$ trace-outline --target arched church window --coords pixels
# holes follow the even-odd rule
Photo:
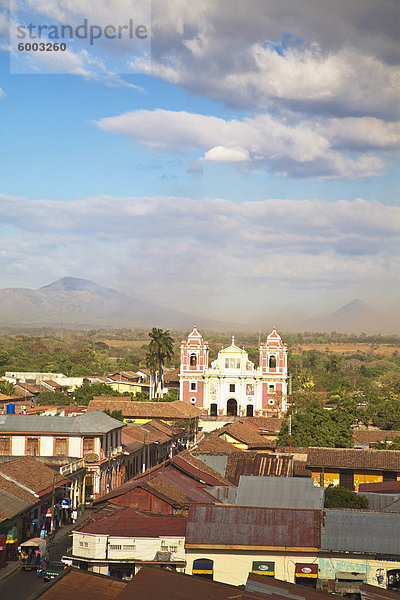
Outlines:
[[[190,366],[196,366],[197,364],[197,358],[196,354],[191,354],[190,357]]]
[[[276,357],[272,355],[271,357],[270,355],[269,362],[269,368],[276,368]]]

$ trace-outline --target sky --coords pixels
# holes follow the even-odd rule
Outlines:
[[[387,314],[397,312],[400,299],[400,259],[399,155],[400,135],[399,4],[397,0],[203,0],[112,0],[13,0],[11,13],[5,0],[0,2],[0,288],[25,287],[36,289],[64,276],[85,278],[126,293],[135,298],[206,317],[249,323],[270,315],[282,326],[329,313],[357,297]],[[17,24],[94,24],[104,32],[130,21],[145,27],[146,39],[87,39],[65,39],[65,52],[18,51]],[[36,41],[24,36],[22,43]]]

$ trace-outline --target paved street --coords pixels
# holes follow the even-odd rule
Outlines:
[[[0,598],[10,600],[26,600],[39,589],[44,589],[48,584],[44,583],[43,579],[36,576],[36,572],[30,571],[21,571],[20,569],[2,581],[0,580]],[[49,550],[50,560],[59,560],[66,551],[70,542],[69,534],[74,526],[65,526],[57,533],[54,540],[51,544]],[[1,579],[1,569],[0,571],[0,577]]]

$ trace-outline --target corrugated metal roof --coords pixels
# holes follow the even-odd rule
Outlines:
[[[102,519],[98,519],[81,527],[80,532],[85,533],[104,534],[113,536],[130,537],[140,537],[177,536],[185,536],[187,518],[175,516],[146,515],[136,510],[129,508],[125,508],[124,510],[118,511],[113,516],[108,516]]]
[[[76,417],[46,416],[32,415],[0,415],[0,432],[4,433],[8,432],[51,433],[107,433],[119,427],[124,427],[125,424],[100,411],[87,413]]]
[[[359,494],[367,498],[369,503],[368,507],[370,510],[377,511],[400,512],[400,494],[389,494],[385,493],[379,494],[377,493],[359,492]]]
[[[279,509],[244,507],[222,505],[202,506],[195,505],[190,508],[186,540],[187,544],[228,545],[251,546],[278,546],[316,548],[319,542],[320,518],[320,512],[313,510]]]
[[[315,487],[313,480],[304,478],[284,477],[263,477],[241,476],[239,482],[237,497],[235,502],[237,506],[254,506],[274,508],[288,508],[321,510],[323,506],[324,496],[324,489],[320,487]]]
[[[249,573],[246,585],[246,590],[263,593],[265,598],[289,598],[295,600],[327,600],[333,597],[329,594],[324,592],[317,591],[311,588],[279,580],[269,577],[261,576],[253,573]]]
[[[227,455],[197,454],[194,455],[206,465],[221,475],[225,476],[227,461]]]
[[[250,452],[236,452],[228,456],[226,472],[226,478],[237,486],[241,475],[289,477],[293,475],[293,456],[287,455],[277,455],[268,453]]]
[[[0,500],[1,512],[8,516],[5,518],[10,518],[16,515],[33,504],[35,499],[32,496],[32,502],[30,503],[22,499],[17,497],[3,489],[0,489]]]
[[[357,552],[400,555],[400,520],[398,514],[386,513],[377,513],[368,511],[333,509],[327,509],[325,515],[325,525],[321,539],[321,550]]]

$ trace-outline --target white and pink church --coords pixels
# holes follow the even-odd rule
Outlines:
[[[216,360],[209,367],[208,346],[195,326],[193,330],[181,345],[180,382],[180,399],[203,410],[203,415],[220,416],[228,415],[235,416],[265,416],[280,415],[287,411],[287,347],[275,329],[268,335],[265,342],[259,349],[259,367],[249,360],[247,351],[235,345],[234,336],[230,346],[221,349]]]

